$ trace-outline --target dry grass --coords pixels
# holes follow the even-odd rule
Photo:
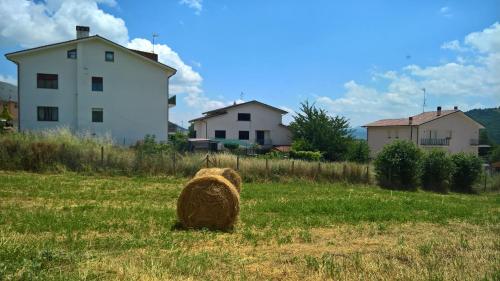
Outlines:
[[[450,194],[444,195],[421,192],[395,192],[362,186],[314,184],[302,182],[282,184],[245,184],[241,194],[241,216],[233,232],[189,231],[173,229],[176,223],[175,204],[185,180],[160,178],[91,177],[72,174],[50,175],[0,172],[0,280],[475,280],[500,280],[500,203],[498,194],[469,195]]]

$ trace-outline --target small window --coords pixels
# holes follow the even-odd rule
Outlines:
[[[37,88],[56,89],[58,89],[58,75],[56,74],[49,74],[37,73]]]
[[[250,113],[238,113],[238,121],[249,121],[251,120],[251,116]]]
[[[37,107],[37,120],[40,121],[58,121],[58,107],[53,107],[39,106],[41,107]]]
[[[105,61],[112,62],[114,62],[114,52],[110,51],[106,51],[105,54]]]
[[[215,130],[215,138],[221,139],[225,139],[226,137],[226,131],[224,130]]]
[[[103,78],[101,77],[92,77],[92,91],[103,91]]]
[[[70,59],[76,59],[77,57],[77,50],[75,49],[71,49],[73,50],[68,50],[67,53],[67,58]]]
[[[103,109],[101,108],[92,108],[92,122],[97,123],[102,123],[103,121]]]
[[[239,140],[249,140],[249,131],[239,131]]]

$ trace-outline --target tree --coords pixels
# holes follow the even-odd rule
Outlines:
[[[366,140],[353,140],[349,145],[349,147],[347,155],[347,160],[350,161],[360,163],[366,163],[369,161],[370,151],[369,147]]]
[[[336,116],[334,117],[329,116],[325,110],[317,108],[314,103],[310,104],[308,101],[301,103],[300,111],[289,126],[291,130],[293,143],[292,148],[299,151],[318,151],[322,153],[327,160],[345,160],[349,144],[352,139],[351,133],[349,126],[348,120],[343,117]]]
[[[481,174],[482,170],[482,163],[479,157],[475,155],[461,152],[456,154],[452,155],[452,160],[455,167],[452,174],[452,185],[451,187],[452,191],[469,193],[473,193],[473,185],[479,178]]]
[[[383,187],[399,189],[412,190],[417,188],[420,173],[421,151],[413,142],[397,140],[385,146],[378,154],[374,162],[378,183]]]
[[[13,120],[13,117],[11,113],[9,112],[7,104],[6,103],[3,105],[3,109],[0,115],[0,119],[4,119],[9,122]]]
[[[191,123],[189,127],[188,126],[189,133],[188,131],[188,136],[189,138],[193,138],[197,137],[196,134],[196,132],[194,128],[194,123]]]
[[[452,173],[454,168],[454,164],[451,157],[445,151],[437,149],[433,149],[425,153],[422,160],[422,170],[421,181],[423,189],[433,191],[444,193],[448,192],[450,182]]]

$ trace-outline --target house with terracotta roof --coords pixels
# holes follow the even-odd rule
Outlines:
[[[443,149],[451,153],[465,152],[472,153],[477,155],[479,145],[479,130],[485,127],[469,117],[456,107],[451,110],[442,110],[441,106],[438,106],[436,111],[424,112],[420,114],[406,118],[394,119],[386,119],[380,120],[364,125],[367,129],[367,140],[373,157],[386,145],[396,140],[408,140],[414,143],[418,146],[424,149],[429,149],[436,148]]]
[[[239,144],[245,146],[255,144],[269,148],[277,146],[287,146],[291,145],[291,133],[288,127],[282,124],[282,116],[288,112],[279,108],[254,100],[237,104],[209,111],[203,113],[204,116],[188,121],[194,124],[195,135],[195,139],[202,139],[224,143],[230,142]]]
[[[76,26],[76,39],[14,52],[5,55],[8,59],[16,64],[18,69],[18,87],[17,91],[18,113],[18,128],[22,131],[33,131],[66,127],[75,132],[89,133],[93,135],[110,135],[118,144],[132,144],[143,139],[146,134],[155,135],[158,140],[168,141],[169,108],[172,104],[169,94],[169,80],[177,71],[173,68],[159,62],[156,54],[130,49],[97,35],[89,36],[90,28],[85,26]]]

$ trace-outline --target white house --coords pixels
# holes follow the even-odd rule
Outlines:
[[[253,100],[248,102],[241,103],[218,109],[205,112],[203,117],[198,118],[188,121],[194,124],[194,128],[197,139],[206,139],[222,141],[233,141],[242,144],[258,144],[267,147],[287,145],[291,145],[291,133],[287,126],[282,124],[282,115],[287,114],[287,111]]]
[[[109,134],[120,144],[132,144],[141,139],[147,134],[153,134],[160,140],[167,140],[169,112],[169,79],[176,73],[175,69],[157,61],[157,55],[127,48],[97,35],[89,36],[89,27],[76,26],[77,39],[6,54],[7,58],[18,65],[18,117],[20,130],[40,130],[50,128],[67,127],[76,132],[86,132],[97,135]]]
[[[367,129],[367,140],[373,156],[377,154],[385,145],[395,140],[408,140],[413,142],[423,149],[441,148],[451,153],[465,152],[472,153],[477,155],[479,145],[479,129],[485,128],[480,124],[466,115],[456,107],[452,110],[442,110],[439,105],[436,111],[426,112],[406,118],[396,119],[386,119],[380,120],[364,125]]]

